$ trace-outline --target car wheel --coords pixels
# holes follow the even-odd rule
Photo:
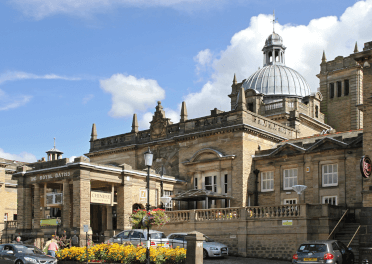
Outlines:
[[[208,254],[206,250],[204,248],[203,251],[203,259],[206,259],[208,256]]]
[[[22,264],[24,263],[20,260],[18,260],[14,263],[17,264]]]

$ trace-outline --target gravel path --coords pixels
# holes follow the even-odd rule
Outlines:
[[[247,258],[239,257],[227,256],[229,257],[221,258],[214,258],[216,259],[209,258],[203,261],[203,264],[231,264],[229,263],[236,264],[242,263],[257,264],[290,264],[291,262],[292,261],[273,260],[265,259]]]

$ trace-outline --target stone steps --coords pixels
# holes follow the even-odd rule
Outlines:
[[[354,235],[360,224],[358,223],[345,223],[342,229],[335,235],[335,239],[340,241],[347,246]],[[359,257],[359,238],[358,234],[357,234],[352,242],[352,243],[348,246],[352,248],[352,252],[354,253],[354,263],[358,263]]]

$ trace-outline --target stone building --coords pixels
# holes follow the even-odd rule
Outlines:
[[[19,162],[17,161],[0,158],[0,194],[1,198],[0,213],[0,232],[8,227],[5,224],[9,221],[11,222],[10,225],[15,221],[17,220],[17,181],[12,179],[12,175],[16,170],[17,166],[24,164],[23,162]]]
[[[320,86],[319,90],[323,97],[321,104],[321,110],[325,117],[326,124],[327,123],[338,131],[342,131],[353,130],[363,128],[363,111],[357,107],[363,103],[363,73],[364,67],[355,60],[355,55],[359,54],[357,43],[355,45],[354,53],[347,57],[339,56],[328,63],[324,51],[320,68],[320,72],[317,76],[320,82]]]
[[[55,212],[60,212],[61,226],[72,234],[76,231],[84,240],[83,225],[89,225],[92,231],[112,235],[114,231],[130,228],[129,216],[134,208],[144,208],[146,201],[144,194],[146,177],[144,155],[149,147],[154,154],[150,188],[150,205],[159,207],[161,195],[170,195],[173,199],[170,215],[173,221],[168,230],[196,229],[230,244],[233,253],[245,256],[265,256],[265,250],[282,251],[277,257],[287,258],[299,242],[308,239],[326,238],[339,219],[343,206],[361,211],[363,207],[372,205],[371,186],[370,180],[363,180],[359,171],[359,161],[362,154],[371,156],[370,119],[366,113],[372,111],[370,97],[372,81],[369,65],[371,58],[372,46],[367,42],[362,52],[356,51],[347,58],[328,63],[323,55],[320,75],[320,92],[312,93],[305,79],[299,73],[285,65],[286,48],[281,37],[274,31],[266,40],[263,49],[263,67],[249,77],[240,82],[234,77],[229,96],[231,100],[231,111],[222,111],[216,108],[207,116],[188,119],[186,104],[182,103],[180,123],[171,123],[159,101],[148,130],[139,131],[136,113],[134,114],[131,132],[98,139],[96,124],[92,128],[89,152],[71,162],[67,159],[58,159],[59,151],[52,148],[49,160],[19,167],[13,176],[18,182],[18,226],[16,232],[41,236],[54,232],[55,228],[42,227],[39,220],[46,217],[46,208],[56,208]],[[308,186],[301,198],[291,188],[298,183]],[[295,240],[284,250],[279,248],[281,239],[285,242],[286,232]],[[259,238],[261,246],[256,253],[252,253],[254,242]],[[288,231],[281,220],[293,224],[294,228]],[[287,204],[302,204],[288,208]],[[368,96],[363,103],[363,94]],[[270,229],[264,224],[270,222]],[[273,238],[280,242],[273,244]]]

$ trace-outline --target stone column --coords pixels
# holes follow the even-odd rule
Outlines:
[[[105,207],[107,208],[107,230],[112,230],[113,228],[112,213],[112,208],[114,207],[110,206]]]
[[[62,224],[63,228],[70,228],[70,216],[71,218],[70,212],[71,208],[70,199],[70,189],[69,182],[66,180],[64,180],[63,183],[63,195],[62,220]]]
[[[118,186],[117,191],[117,229],[122,230],[126,229],[131,228],[131,224],[130,223],[129,218],[132,212],[132,199],[131,194],[132,196],[131,188],[132,184],[125,181],[125,185],[122,185]]]
[[[86,237],[83,231],[83,226],[86,225],[91,226],[90,221],[90,178],[83,178],[85,175],[81,171],[80,178],[73,181],[73,228],[77,230],[80,237],[79,241],[81,246],[84,246],[86,242]],[[90,232],[91,234],[91,227]]]
[[[39,184],[34,184],[34,220],[34,229],[40,229],[40,221],[41,217],[40,204],[40,189]]]
[[[202,264],[203,262],[203,242],[205,239],[202,233],[196,231],[192,231],[194,232],[189,233],[185,238],[187,242],[186,263],[187,264]]]
[[[28,186],[24,188],[24,225],[24,229],[32,229],[32,195],[31,188]]]

